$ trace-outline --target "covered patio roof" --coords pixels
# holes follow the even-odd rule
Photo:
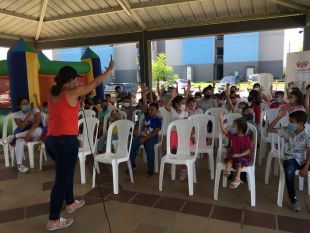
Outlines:
[[[18,0],[14,1],[8,0],[0,0],[0,45],[8,46],[21,36],[32,42],[36,48],[48,48],[80,46],[86,44],[96,44],[112,42],[120,42],[139,41],[142,35],[150,39],[171,38],[181,36],[189,36],[226,33],[232,32],[269,29],[296,27],[305,25],[305,16],[310,8],[310,2],[306,0],[178,0],[165,1],[161,0],[94,0],[90,1],[82,0],[34,0],[30,1]],[[265,19],[269,19],[271,23],[266,23]],[[262,22],[258,26],[257,22]]]

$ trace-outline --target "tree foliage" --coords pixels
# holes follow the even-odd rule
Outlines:
[[[163,53],[159,53],[155,60],[152,64],[152,77],[154,81],[169,81],[177,79],[179,77],[176,75],[174,75],[173,71],[173,67],[167,65],[167,59],[165,54]]]

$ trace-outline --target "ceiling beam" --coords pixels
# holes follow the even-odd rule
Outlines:
[[[116,0],[116,1],[123,9],[131,19],[135,22],[144,30],[146,30],[146,26],[141,17],[137,14],[132,11],[129,3],[127,0]]]
[[[42,3],[42,5],[39,21],[37,30],[35,38],[35,40],[38,40],[39,39],[43,24],[43,22],[45,15],[48,3],[48,0],[44,0]]]
[[[305,12],[309,10],[306,6],[299,4],[289,0],[268,0],[270,1],[286,7],[293,9],[298,11]]]
[[[120,12],[124,11],[122,7],[118,6],[118,7],[109,8],[96,10],[92,10],[84,11],[80,13],[77,13],[65,15],[57,17],[53,17],[45,20],[44,22],[55,22],[60,21],[73,19],[77,19],[85,17],[100,15],[112,13]]]
[[[37,49],[47,49],[60,48],[84,46],[123,43],[133,43],[139,41],[144,37],[148,40],[152,40],[169,39],[189,37],[207,36],[237,33],[271,30],[277,30],[290,28],[303,27],[305,26],[305,15],[297,15],[295,16],[285,16],[276,18],[262,19],[258,19],[249,21],[221,23],[201,26],[197,26],[181,28],[175,28],[142,32],[129,33],[113,35],[100,36],[79,38],[46,40],[40,40],[36,42]]]
[[[25,20],[24,19],[35,21],[39,21],[38,20],[36,17],[32,17],[28,15],[17,13],[1,9],[0,10],[0,14],[13,17],[21,19]]]
[[[177,4],[187,3],[201,1],[206,1],[204,0],[171,0],[167,1],[162,0],[158,1],[153,1],[141,3],[132,4],[131,7],[132,10],[136,10],[138,9],[154,7],[163,6],[167,6]]]

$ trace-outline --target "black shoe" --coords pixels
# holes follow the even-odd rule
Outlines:
[[[234,173],[232,171],[231,174],[226,178],[230,181],[234,179]]]
[[[147,176],[150,177],[154,175],[154,171],[153,170],[149,170],[147,173]]]
[[[132,172],[135,172],[136,170],[136,166],[132,166]],[[129,169],[127,169],[125,173],[125,174],[129,175]]]
[[[247,177],[246,173],[241,173],[240,178],[243,183],[247,183]]]

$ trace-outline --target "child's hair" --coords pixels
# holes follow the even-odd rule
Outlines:
[[[309,83],[306,87],[306,90],[310,89],[310,85]]]
[[[188,104],[191,102],[196,102],[196,99],[193,97],[189,97],[187,101],[187,105]]]
[[[93,101],[94,106],[95,105],[100,104],[100,100],[99,96],[94,96],[92,101]]]
[[[17,102],[17,109],[20,110],[21,110],[20,106],[22,101],[25,100],[29,100],[25,97],[18,97]]]
[[[175,97],[172,102],[172,106],[175,110],[177,106],[177,104],[178,104],[185,99],[184,98],[184,97],[179,95]]]
[[[252,107],[247,104],[246,105],[243,109],[242,112],[243,114],[247,109],[251,109]]]
[[[200,97],[201,98],[202,96],[201,92],[196,92],[194,96],[196,97]]]
[[[111,97],[111,94],[106,94],[105,96],[106,98]]]
[[[252,90],[249,92],[249,96],[248,98],[249,102],[254,102],[258,104],[262,103],[261,97],[259,92],[256,90]]]
[[[307,115],[304,111],[300,110],[296,110],[298,111],[295,111],[289,114],[289,118],[291,118],[295,120],[296,120],[297,124],[298,123],[302,122],[304,125],[307,121]]]
[[[256,83],[253,85],[253,89],[256,88],[260,88],[261,85],[258,83]]]
[[[244,134],[246,134],[247,130],[248,129],[246,120],[242,117],[234,120],[234,124],[237,126],[238,130],[242,130],[240,131]]]
[[[158,111],[159,109],[159,104],[154,102],[150,104],[149,107],[155,107]]]
[[[298,89],[293,89],[290,94],[296,97],[297,97],[297,102],[295,102],[299,105],[304,105],[304,97],[301,91],[297,88]]]
[[[284,91],[277,91],[273,94],[278,95],[284,96]]]
[[[84,104],[87,105],[91,105],[92,104],[89,99],[86,98],[84,101]]]
[[[131,99],[130,96],[127,95],[123,97],[122,100],[122,101],[127,100],[129,100],[131,103]]]
[[[43,102],[42,107],[47,107],[48,106],[48,102]]]
[[[152,92],[148,92],[146,95],[147,100],[151,100],[151,96],[152,94],[152,98],[153,102],[157,102],[157,96],[155,92],[153,90]]]

